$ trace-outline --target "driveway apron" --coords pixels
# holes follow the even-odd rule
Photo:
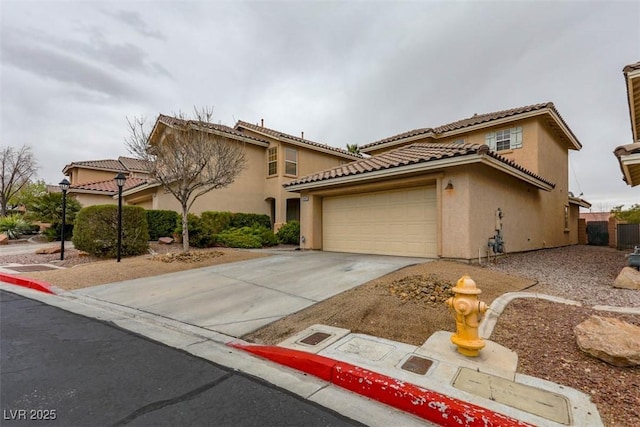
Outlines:
[[[406,266],[429,261],[429,259],[340,253],[287,251],[274,253],[269,257],[108,284],[74,291],[75,293],[159,315],[235,337],[239,337],[290,314],[371,280]]]

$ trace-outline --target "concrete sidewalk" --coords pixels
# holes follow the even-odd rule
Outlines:
[[[311,252],[289,251],[273,253],[268,257],[104,285],[74,291],[70,294],[128,307],[168,318],[235,337],[239,337],[290,314],[371,280],[406,266],[429,261],[423,258],[413,258],[322,252]]]

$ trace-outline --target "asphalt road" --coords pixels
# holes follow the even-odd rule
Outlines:
[[[152,341],[101,321],[81,316],[0,290],[0,425],[5,426],[163,426],[187,426],[196,425],[219,426],[343,426],[362,425],[336,413],[262,381]]]

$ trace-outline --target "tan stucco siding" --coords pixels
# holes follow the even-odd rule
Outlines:
[[[221,189],[216,189],[199,197],[189,212],[199,214],[205,211],[226,211],[265,214],[269,215],[269,205],[265,198],[264,184],[265,180],[264,149],[246,143],[245,147],[246,167],[229,187]],[[166,209],[181,212],[180,205],[176,198],[162,187],[157,187],[154,209]]]
[[[71,184],[74,185],[107,180],[114,179],[118,172],[108,171],[104,171],[91,169],[79,168],[73,168],[68,172],[71,176]]]
[[[110,204],[116,204],[119,202],[110,195],[87,194],[77,193],[72,193],[76,200],[80,203],[82,207],[86,207],[95,205]]]
[[[510,176],[492,169],[478,165],[468,169],[469,189],[469,245],[467,249],[466,259],[474,259],[478,257],[478,250],[481,256],[486,256],[488,240],[496,234],[496,213],[499,208],[503,212],[502,229],[506,252],[515,252],[526,251],[540,248],[548,244],[545,231],[545,226],[542,215],[542,203],[543,191],[522,182]]]
[[[568,245],[577,243],[577,219],[570,209],[569,232],[565,232],[564,214],[567,199],[560,197],[554,191],[548,192],[536,188],[507,175],[485,167],[477,165],[466,169],[468,173],[468,243],[465,249],[463,238],[455,239],[447,247],[443,244],[443,256],[456,258],[463,254],[462,259],[477,259],[479,249],[481,255],[486,255],[488,239],[495,234],[496,222],[495,213],[499,207],[503,213],[502,225],[506,252],[517,252]],[[463,206],[456,203],[464,203],[464,196],[457,200],[443,194],[443,212],[459,209],[464,210]],[[448,228],[443,228],[443,242],[447,240],[449,235],[455,236],[459,235],[458,229],[465,229],[465,223],[454,224],[451,220]],[[455,245],[458,240],[461,244],[460,248]],[[449,206],[455,200],[456,206]],[[456,184],[454,191],[459,191]],[[460,188],[463,193],[466,189]]]

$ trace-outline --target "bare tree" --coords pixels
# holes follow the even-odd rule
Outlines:
[[[13,147],[9,146],[0,149],[0,166],[1,170],[0,181],[0,216],[6,216],[9,200],[31,181],[37,170],[37,163],[33,155],[29,146],[25,145],[17,149]]]
[[[159,138],[150,139],[151,135],[145,129],[145,118],[127,119],[130,133],[126,140],[126,144],[130,153],[148,164],[150,177],[158,182],[179,201],[182,209],[182,226],[183,248],[184,252],[189,251],[188,214],[196,199],[213,190],[223,188],[231,185],[246,166],[244,143],[237,140],[231,140],[214,131],[216,126],[211,124],[212,108],[194,109],[194,120],[188,120],[181,112],[176,118],[168,118],[167,131]]]

